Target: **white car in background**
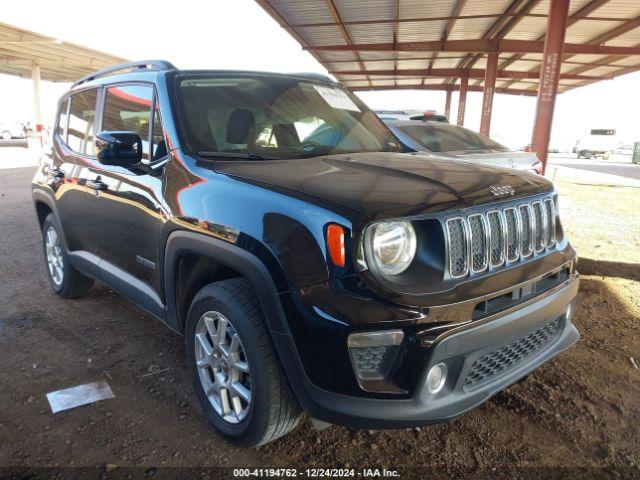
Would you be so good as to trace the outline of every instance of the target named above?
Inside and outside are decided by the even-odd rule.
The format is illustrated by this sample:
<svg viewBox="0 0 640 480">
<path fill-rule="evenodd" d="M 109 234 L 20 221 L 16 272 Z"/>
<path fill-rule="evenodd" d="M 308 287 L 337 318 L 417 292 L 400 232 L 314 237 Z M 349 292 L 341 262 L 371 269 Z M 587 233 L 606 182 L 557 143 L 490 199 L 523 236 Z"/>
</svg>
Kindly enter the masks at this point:
<svg viewBox="0 0 640 480">
<path fill-rule="evenodd" d="M 4 123 L 0 123 L 0 138 L 3 140 L 10 140 L 13 138 L 21 139 L 26 138 L 26 134 L 27 130 L 24 124 L 17 122 L 8 122 Z"/>
<path fill-rule="evenodd" d="M 447 123 L 440 120 L 433 121 L 407 120 L 388 120 L 383 118 L 384 122 L 401 142 L 407 150 L 418 152 L 426 152 L 442 157 L 517 169 L 542 175 L 542 164 L 538 159 L 535 153 L 514 151 L 486 136 L 460 126 Z"/>
<path fill-rule="evenodd" d="M 605 159 L 609 158 L 613 150 L 615 149 L 619 142 L 617 138 L 615 129 L 592 129 L 581 137 L 576 144 L 575 148 L 575 152 L 578 158 L 584 157 L 588 159 L 595 156 L 600 156 Z"/>
</svg>

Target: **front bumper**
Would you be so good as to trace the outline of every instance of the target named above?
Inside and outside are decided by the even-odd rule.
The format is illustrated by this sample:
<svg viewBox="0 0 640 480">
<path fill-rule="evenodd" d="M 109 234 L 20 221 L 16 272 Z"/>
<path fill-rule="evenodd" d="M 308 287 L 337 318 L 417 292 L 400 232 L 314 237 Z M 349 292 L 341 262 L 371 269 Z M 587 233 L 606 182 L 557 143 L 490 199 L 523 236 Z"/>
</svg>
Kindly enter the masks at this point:
<svg viewBox="0 0 640 480">
<path fill-rule="evenodd" d="M 565 314 L 577 295 L 579 282 L 577 274 L 572 274 L 567 280 L 548 291 L 512 308 L 478 321 L 449 330 L 430 344 L 430 353 L 419 382 L 411 397 L 403 399 L 369 398 L 339 394 L 325 390 L 311 383 L 305 375 L 301 376 L 302 385 L 295 385 L 297 394 L 302 386 L 305 394 L 297 395 L 303 407 L 314 417 L 327 422 L 365 428 L 400 428 L 440 422 L 453 418 L 475 407 L 576 343 L 579 338 L 579 333 Z M 426 389 L 426 374 L 432 366 L 442 362 L 447 365 L 448 375 L 444 388 L 434 396 Z"/>
</svg>

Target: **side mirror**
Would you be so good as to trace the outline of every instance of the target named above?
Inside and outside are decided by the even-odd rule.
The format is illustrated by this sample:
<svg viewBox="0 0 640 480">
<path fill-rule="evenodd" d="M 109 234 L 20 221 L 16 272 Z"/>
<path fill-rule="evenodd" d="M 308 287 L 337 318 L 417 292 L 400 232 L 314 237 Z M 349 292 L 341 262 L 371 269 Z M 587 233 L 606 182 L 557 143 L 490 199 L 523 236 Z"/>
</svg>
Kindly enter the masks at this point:
<svg viewBox="0 0 640 480">
<path fill-rule="evenodd" d="M 103 131 L 96 134 L 96 142 L 97 158 L 100 163 L 106 165 L 120 166 L 127 168 L 137 165 L 141 162 L 143 149 L 141 137 L 136 133 L 128 131 Z"/>
</svg>

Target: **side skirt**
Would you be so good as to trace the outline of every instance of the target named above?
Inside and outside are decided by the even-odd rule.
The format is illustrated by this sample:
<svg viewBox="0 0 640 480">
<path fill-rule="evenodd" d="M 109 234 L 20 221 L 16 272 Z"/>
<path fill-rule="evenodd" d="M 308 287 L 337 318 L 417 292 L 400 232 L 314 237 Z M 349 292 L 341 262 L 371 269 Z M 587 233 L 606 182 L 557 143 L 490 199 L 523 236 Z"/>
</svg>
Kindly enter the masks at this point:
<svg viewBox="0 0 640 480">
<path fill-rule="evenodd" d="M 172 328 L 166 321 L 165 314 L 165 308 L 159 296 L 149 285 L 122 269 L 106 261 L 95 255 L 85 251 L 68 252 L 72 265 L 84 274 L 95 279 L 100 280 L 119 294 L 135 303 L 149 313 L 162 321 Z"/>
</svg>

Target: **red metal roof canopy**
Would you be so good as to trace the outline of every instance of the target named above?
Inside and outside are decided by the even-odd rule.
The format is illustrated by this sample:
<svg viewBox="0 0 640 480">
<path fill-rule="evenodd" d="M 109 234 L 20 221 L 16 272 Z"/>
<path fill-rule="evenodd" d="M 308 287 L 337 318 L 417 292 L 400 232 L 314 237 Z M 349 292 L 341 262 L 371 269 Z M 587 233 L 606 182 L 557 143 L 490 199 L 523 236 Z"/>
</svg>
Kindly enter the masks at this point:
<svg viewBox="0 0 640 480">
<path fill-rule="evenodd" d="M 468 79 L 470 91 L 482 91 L 488 53 L 498 52 L 495 92 L 503 93 L 537 95 L 549 4 L 547 0 L 255 0 L 333 75 L 352 90 L 403 89 L 459 90 L 462 77 Z M 563 58 L 558 91 L 562 92 L 597 81 L 640 70 L 640 2 L 636 0 L 571 0 L 569 8 Z"/>
</svg>

